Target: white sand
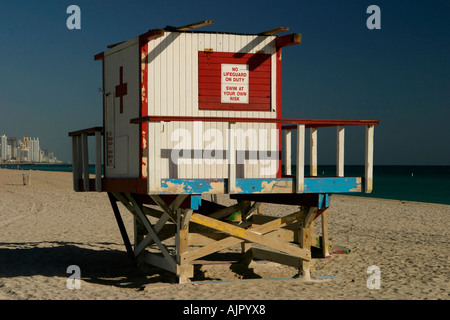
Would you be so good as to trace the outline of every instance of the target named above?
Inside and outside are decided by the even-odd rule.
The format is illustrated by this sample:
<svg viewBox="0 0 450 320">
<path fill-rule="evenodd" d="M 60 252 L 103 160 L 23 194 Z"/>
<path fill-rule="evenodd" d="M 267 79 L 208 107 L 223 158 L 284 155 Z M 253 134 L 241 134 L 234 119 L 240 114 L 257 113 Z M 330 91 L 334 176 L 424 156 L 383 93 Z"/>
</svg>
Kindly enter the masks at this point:
<svg viewBox="0 0 450 320">
<path fill-rule="evenodd" d="M 239 270 L 228 264 L 204 266 L 199 274 L 209 279 L 232 280 L 228 282 L 175 284 L 171 275 L 153 268 L 139 270 L 129 261 L 106 193 L 75 193 L 72 189 L 72 173 L 31 171 L 31 185 L 23 186 L 21 171 L 0 169 L 0 299 L 33 299 L 37 300 L 72 299 L 214 299 L 218 300 L 239 299 L 255 300 L 264 299 L 300 300 L 321 299 L 449 299 L 449 242 L 450 206 L 442 205 L 333 195 L 328 213 L 330 241 L 351 249 L 351 254 L 337 254 L 328 259 L 314 259 L 315 265 L 312 276 L 335 276 L 334 280 L 305 282 L 300 279 L 284 280 L 240 279 Z M 267 278 L 293 277 L 297 270 L 272 263 L 259 263 L 253 267 L 254 274 Z M 66 287 L 69 265 L 79 265 L 81 272 L 81 290 L 71 290 Z M 369 275 L 366 271 L 371 264 L 380 267 L 381 289 L 369 289 L 366 283 Z M 287 206 L 264 205 L 265 214 L 294 211 Z M 131 238 L 132 236 L 132 215 L 123 209 L 122 215 Z"/>
</svg>

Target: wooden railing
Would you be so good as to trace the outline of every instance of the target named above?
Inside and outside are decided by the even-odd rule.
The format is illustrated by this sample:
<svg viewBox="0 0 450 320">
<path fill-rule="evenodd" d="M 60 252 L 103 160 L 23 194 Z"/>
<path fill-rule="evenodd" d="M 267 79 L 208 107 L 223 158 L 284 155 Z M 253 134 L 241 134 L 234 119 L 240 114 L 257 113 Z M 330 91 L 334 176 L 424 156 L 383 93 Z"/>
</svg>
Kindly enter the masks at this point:
<svg viewBox="0 0 450 320">
<path fill-rule="evenodd" d="M 318 139 L 317 138 L 318 127 L 313 125 L 297 124 L 297 126 L 290 126 L 282 127 L 285 145 L 285 152 L 284 163 L 286 170 L 285 175 L 292 175 L 292 131 L 297 129 L 297 145 L 296 170 L 297 192 L 303 192 L 304 185 L 305 149 L 305 129 L 308 125 L 310 132 L 310 176 L 317 176 L 318 159 L 317 154 Z M 379 122 L 367 123 L 368 122 L 359 124 L 366 126 L 365 149 L 365 193 L 370 193 L 373 188 L 373 160 L 374 138 L 374 126 Z M 337 132 L 336 171 L 336 177 L 344 177 L 344 157 L 345 131 L 346 122 L 334 124 L 337 128 Z"/>
<path fill-rule="evenodd" d="M 74 191 L 80 191 L 80 181 L 82 181 L 84 191 L 90 191 L 89 164 L 88 136 L 95 136 L 95 188 L 99 193 L 102 189 L 102 141 L 101 137 L 103 133 L 103 127 L 94 127 L 69 133 L 69 136 L 72 137 L 72 156 L 73 178 Z"/>
<path fill-rule="evenodd" d="M 339 177 L 344 177 L 344 148 L 345 126 L 366 126 L 365 157 L 365 193 L 371 193 L 373 186 L 373 159 L 374 137 L 374 126 L 380 123 L 376 120 L 326 120 L 304 119 L 238 118 L 222 117 L 188 117 L 166 116 L 148 116 L 134 119 L 129 122 L 137 124 L 145 122 L 149 122 L 149 134 L 152 129 L 152 124 L 159 125 L 163 122 L 169 122 L 173 121 L 184 122 L 192 122 L 196 121 L 211 122 L 221 122 L 229 124 L 228 128 L 233 130 L 235 123 L 266 123 L 283 124 L 282 130 L 283 130 L 285 142 L 285 160 L 286 174 L 291 174 L 292 160 L 292 144 L 291 140 L 292 130 L 297 130 L 297 144 L 296 173 L 295 177 L 297 193 L 303 193 L 305 185 L 305 130 L 310 128 L 310 176 L 317 176 L 317 132 L 318 128 L 327 127 L 337 127 L 337 152 L 336 175 Z M 236 161 L 230 160 L 228 166 L 228 190 L 232 194 L 236 186 Z M 152 172 L 154 177 L 149 174 L 149 194 L 153 191 L 157 191 L 160 186 L 157 172 Z M 230 156 L 235 158 L 235 144 L 231 143 L 229 147 Z M 152 150 L 149 150 L 148 161 L 149 159 L 149 165 L 152 158 Z M 160 132 L 155 127 L 154 132 Z"/>
<path fill-rule="evenodd" d="M 228 123 L 228 129 L 234 129 L 236 123 L 270 123 L 283 124 L 282 129 L 285 145 L 284 154 L 285 175 L 292 176 L 292 137 L 293 131 L 297 130 L 297 145 L 295 183 L 295 192 L 303 194 L 305 186 L 305 169 L 306 129 L 310 129 L 310 169 L 309 176 L 317 176 L 318 163 L 317 154 L 318 139 L 317 138 L 318 128 L 327 127 L 336 127 L 337 132 L 336 165 L 336 177 L 344 177 L 345 126 L 366 126 L 365 148 L 364 192 L 371 193 L 373 186 L 373 161 L 374 139 L 374 126 L 380 122 L 371 120 L 325 120 L 303 119 L 266 119 L 244 118 L 196 117 L 174 117 L 154 116 L 134 119 L 130 123 L 148 122 L 150 124 L 160 125 L 160 123 L 173 121 L 190 122 L 196 121 Z M 102 191 L 102 141 L 103 127 L 95 127 L 68 133 L 72 140 L 73 187 L 75 191 L 90 191 L 90 184 L 88 136 L 95 136 L 95 191 Z M 230 160 L 228 166 L 228 189 L 231 194 L 236 188 L 236 143 L 231 143 L 229 147 L 230 156 L 235 158 Z M 148 192 L 156 191 L 160 185 L 158 181 L 158 176 L 156 172 L 152 172 L 149 176 Z M 149 150 L 149 165 L 151 158 L 151 154 L 157 150 Z"/>
</svg>

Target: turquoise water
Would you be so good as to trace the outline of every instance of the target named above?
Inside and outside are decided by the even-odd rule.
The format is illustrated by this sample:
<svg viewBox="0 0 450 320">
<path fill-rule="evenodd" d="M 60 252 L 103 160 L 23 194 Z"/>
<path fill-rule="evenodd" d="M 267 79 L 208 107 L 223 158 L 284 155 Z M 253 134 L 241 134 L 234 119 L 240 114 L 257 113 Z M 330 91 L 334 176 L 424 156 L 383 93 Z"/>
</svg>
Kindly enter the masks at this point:
<svg viewBox="0 0 450 320">
<path fill-rule="evenodd" d="M 450 166 L 400 166 L 380 165 L 374 167 L 374 179 L 373 192 L 370 194 L 365 194 L 351 193 L 355 195 L 367 197 L 391 199 L 446 204 L 450 205 Z M 5 168 L 28 170 L 57 171 L 71 172 L 73 167 L 69 164 L 55 165 L 47 165 L 43 164 L 29 165 L 5 165 L 1 164 L 0 168 Z M 364 166 L 358 166 L 345 166 L 345 176 L 351 177 L 364 176 Z M 331 165 L 318 165 L 318 176 L 334 176 L 336 171 L 335 166 Z M 94 174 L 94 167 L 92 164 L 90 172 Z M 309 172 L 308 165 L 304 172 Z M 293 168 L 294 173 L 295 175 L 295 168 Z"/>
<path fill-rule="evenodd" d="M 70 164 L 0 164 L 0 168 L 12 169 L 17 170 L 26 170 L 47 171 L 68 172 L 72 172 L 72 165 Z M 91 174 L 95 174 L 95 165 L 89 165 L 89 170 Z"/>
<path fill-rule="evenodd" d="M 369 194 L 351 194 L 366 197 L 390 199 L 446 204 L 450 205 L 450 166 L 400 166 L 380 165 L 374 167 L 374 171 L 373 192 Z M 364 176 L 364 166 L 345 166 L 345 176 Z M 334 176 L 336 171 L 335 166 L 318 166 L 318 175 L 325 175 Z M 305 172 L 309 172 L 309 169 L 305 170 Z"/>
</svg>

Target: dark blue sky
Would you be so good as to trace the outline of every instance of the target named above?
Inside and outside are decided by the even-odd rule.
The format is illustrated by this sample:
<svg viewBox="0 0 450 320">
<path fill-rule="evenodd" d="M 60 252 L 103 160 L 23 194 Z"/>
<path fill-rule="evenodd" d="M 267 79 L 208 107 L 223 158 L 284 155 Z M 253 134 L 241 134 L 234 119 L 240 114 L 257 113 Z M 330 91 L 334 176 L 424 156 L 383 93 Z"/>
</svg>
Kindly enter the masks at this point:
<svg viewBox="0 0 450 320">
<path fill-rule="evenodd" d="M 94 61 L 93 56 L 105 50 L 106 45 L 130 39 L 153 28 L 162 28 L 168 25 L 179 26 L 207 19 L 213 20 L 216 24 L 202 29 L 209 31 L 256 33 L 280 26 L 288 26 L 291 32 L 302 33 L 302 44 L 283 49 L 283 118 L 335 119 L 380 119 L 380 125 L 375 128 L 375 164 L 450 164 L 450 18 L 450 0 L 416 1 L 380 0 L 306 1 L 128 1 L 80 0 L 12 1 L 0 0 L 0 133 L 21 138 L 25 135 L 40 137 L 41 147 L 52 150 L 60 160 L 71 160 L 71 144 L 67 132 L 101 125 L 102 100 L 97 88 L 101 87 L 101 63 Z M 346 164 L 364 164 L 364 132 L 361 127 L 346 130 Z M 335 129 L 319 129 L 319 164 L 335 164 Z M 370 30 L 366 27 L 367 7 L 374 4 L 381 8 L 381 30 Z M 81 30 L 67 30 L 67 7 L 72 4 L 78 5 L 81 10 Z"/>
</svg>

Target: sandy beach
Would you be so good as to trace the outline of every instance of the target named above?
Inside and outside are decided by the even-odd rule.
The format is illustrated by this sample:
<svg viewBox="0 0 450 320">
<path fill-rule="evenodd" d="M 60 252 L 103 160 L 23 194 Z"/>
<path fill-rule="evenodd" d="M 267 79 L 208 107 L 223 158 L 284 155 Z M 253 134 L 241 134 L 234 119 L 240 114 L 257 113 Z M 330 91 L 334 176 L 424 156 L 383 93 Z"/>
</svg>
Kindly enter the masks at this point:
<svg viewBox="0 0 450 320">
<path fill-rule="evenodd" d="M 424 300 L 449 299 L 450 287 L 449 248 L 450 206 L 444 205 L 333 195 L 328 213 L 329 237 L 332 242 L 350 249 L 350 254 L 335 254 L 327 259 L 314 259 L 315 266 L 311 274 L 319 280 L 308 282 L 293 277 L 298 270 L 273 263 L 258 263 L 252 266 L 252 275 L 241 273 L 234 264 L 209 264 L 196 271 L 194 282 L 187 284 L 176 284 L 172 275 L 154 268 L 138 269 L 128 258 L 106 193 L 75 193 L 72 188 L 72 173 L 29 171 L 31 184 L 25 186 L 22 181 L 22 171 L 0 169 L 0 299 L 13 300 L 31 299 L 36 300 L 96 299 L 119 300 L 139 299 L 152 300 L 168 299 L 267 300 L 354 299 L 363 300 L 378 299 L 389 300 L 393 299 Z M 69 265 L 78 265 L 81 272 L 81 289 L 71 290 L 67 286 Z M 381 284 L 380 289 L 369 289 L 367 268 L 373 265 L 379 267 Z M 288 206 L 264 205 L 264 214 L 280 214 L 293 212 Z M 123 209 L 122 214 L 127 230 L 132 238 L 132 215 Z M 205 282 L 199 280 L 218 280 Z"/>
</svg>

